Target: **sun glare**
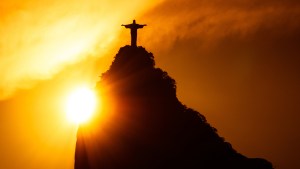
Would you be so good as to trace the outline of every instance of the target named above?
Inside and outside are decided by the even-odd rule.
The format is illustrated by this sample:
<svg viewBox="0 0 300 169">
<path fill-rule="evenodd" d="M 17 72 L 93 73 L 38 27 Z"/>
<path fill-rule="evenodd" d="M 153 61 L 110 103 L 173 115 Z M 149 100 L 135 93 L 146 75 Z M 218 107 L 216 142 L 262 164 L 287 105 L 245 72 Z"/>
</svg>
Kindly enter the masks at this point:
<svg viewBox="0 0 300 169">
<path fill-rule="evenodd" d="M 66 107 L 67 119 L 72 122 L 78 124 L 86 122 L 91 118 L 96 108 L 97 97 L 94 91 L 88 88 L 84 87 L 75 90 L 70 94 L 68 98 Z"/>
</svg>

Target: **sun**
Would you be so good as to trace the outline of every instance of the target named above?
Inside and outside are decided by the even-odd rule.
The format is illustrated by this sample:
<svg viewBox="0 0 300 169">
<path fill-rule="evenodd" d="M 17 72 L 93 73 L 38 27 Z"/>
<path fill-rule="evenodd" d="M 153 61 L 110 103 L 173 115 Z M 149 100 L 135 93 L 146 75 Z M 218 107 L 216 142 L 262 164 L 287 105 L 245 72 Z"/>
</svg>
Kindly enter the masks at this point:
<svg viewBox="0 0 300 169">
<path fill-rule="evenodd" d="M 96 108 L 97 100 L 96 94 L 93 90 L 86 87 L 82 87 L 76 89 L 71 93 L 67 99 L 66 107 L 67 119 L 72 122 L 78 124 L 80 124 L 88 121 L 92 116 Z"/>
</svg>

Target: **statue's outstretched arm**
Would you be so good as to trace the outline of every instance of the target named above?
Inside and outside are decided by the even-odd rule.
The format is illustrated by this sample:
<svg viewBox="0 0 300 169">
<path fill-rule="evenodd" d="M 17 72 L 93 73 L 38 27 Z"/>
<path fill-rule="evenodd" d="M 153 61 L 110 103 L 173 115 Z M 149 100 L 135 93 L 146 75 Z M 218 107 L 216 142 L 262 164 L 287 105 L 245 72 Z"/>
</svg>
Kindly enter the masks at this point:
<svg viewBox="0 0 300 169">
<path fill-rule="evenodd" d="M 148 25 L 144 24 L 142 25 L 138 25 L 138 28 L 143 28 L 143 27 Z"/>
<path fill-rule="evenodd" d="M 122 24 L 121 26 L 124 26 L 126 28 L 130 28 L 131 24 L 127 24 L 127 25 Z"/>
</svg>

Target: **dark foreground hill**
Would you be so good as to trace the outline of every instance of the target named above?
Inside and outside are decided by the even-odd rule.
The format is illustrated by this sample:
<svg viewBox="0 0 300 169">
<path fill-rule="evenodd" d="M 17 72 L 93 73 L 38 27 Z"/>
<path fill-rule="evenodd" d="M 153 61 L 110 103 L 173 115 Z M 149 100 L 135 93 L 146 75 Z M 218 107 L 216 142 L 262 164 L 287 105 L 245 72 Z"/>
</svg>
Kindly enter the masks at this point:
<svg viewBox="0 0 300 169">
<path fill-rule="evenodd" d="M 82 126 L 78 129 L 75 157 L 75 169 L 177 169 L 272 169 L 272 164 L 264 159 L 256 158 L 248 158 L 236 152 L 228 142 L 218 135 L 216 129 L 212 127 L 200 113 L 185 106 L 176 98 L 176 88 L 175 81 L 165 72 L 155 66 L 153 55 L 141 47 L 136 47 L 126 46 L 121 48 L 109 70 L 102 75 L 101 80 L 97 86 L 98 91 L 101 91 L 103 108 L 98 119 L 88 126 Z"/>
</svg>

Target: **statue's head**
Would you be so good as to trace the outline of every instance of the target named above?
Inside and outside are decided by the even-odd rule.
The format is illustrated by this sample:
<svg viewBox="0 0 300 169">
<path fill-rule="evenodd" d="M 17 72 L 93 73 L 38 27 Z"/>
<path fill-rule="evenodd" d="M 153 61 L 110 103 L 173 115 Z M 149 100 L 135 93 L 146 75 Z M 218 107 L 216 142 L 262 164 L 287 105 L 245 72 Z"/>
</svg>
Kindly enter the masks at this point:
<svg viewBox="0 0 300 169">
<path fill-rule="evenodd" d="M 137 21 L 133 20 L 133 24 L 136 24 L 136 22 Z"/>
</svg>

